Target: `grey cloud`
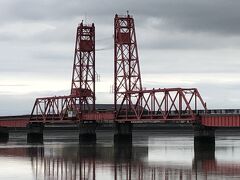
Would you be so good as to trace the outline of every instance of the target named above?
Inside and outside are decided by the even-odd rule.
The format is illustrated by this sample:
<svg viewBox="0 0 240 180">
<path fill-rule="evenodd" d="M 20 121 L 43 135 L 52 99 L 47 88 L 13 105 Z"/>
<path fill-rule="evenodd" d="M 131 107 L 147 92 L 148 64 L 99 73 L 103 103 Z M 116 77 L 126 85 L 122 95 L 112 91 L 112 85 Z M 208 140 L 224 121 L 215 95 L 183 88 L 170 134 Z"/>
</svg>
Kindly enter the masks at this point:
<svg viewBox="0 0 240 180">
<path fill-rule="evenodd" d="M 160 78 L 162 73 L 179 73 L 187 76 L 191 73 L 235 73 L 239 72 L 239 53 L 236 53 L 240 46 L 240 15 L 239 11 L 240 7 L 240 1 L 232 0 L 202 0 L 198 1 L 190 0 L 150 0 L 146 1 L 132 0 L 113 1 L 105 0 L 101 1 L 93 0 L 92 1 L 86 0 L 43 0 L 39 1 L 27 0 L 0 0 L 0 47 L 1 51 L 0 60 L 0 69 L 1 77 L 16 76 L 24 73 L 26 77 L 37 76 L 47 80 L 48 76 L 66 80 L 69 76 L 69 85 L 71 80 L 75 37 L 75 33 L 77 25 L 82 19 L 86 19 L 88 23 L 94 22 L 96 27 L 96 70 L 102 76 L 113 77 L 113 18 L 115 13 L 121 14 L 125 14 L 127 10 L 134 15 L 142 74 L 142 78 L 144 81 L 144 75 L 151 73 L 158 73 Z M 217 107 L 220 104 L 224 104 L 226 101 L 220 98 L 224 94 L 229 94 L 225 97 L 229 100 L 225 107 L 232 106 L 231 101 L 236 108 L 238 106 L 232 101 L 232 97 L 240 98 L 237 92 L 239 87 L 232 85 L 222 84 L 223 88 L 215 84 L 206 84 L 195 84 L 212 105 Z M 33 98 L 40 96 L 46 96 L 68 94 L 63 92 L 35 92 L 35 93 L 20 97 L 14 96 L 5 97 L 0 103 L 0 113 L 5 112 L 11 113 L 12 105 L 17 101 L 14 112 L 29 112 L 32 106 Z M 20 30 L 25 31 L 24 26 L 30 34 L 21 34 L 21 32 L 15 33 L 16 29 L 6 28 L 19 23 L 23 25 Z M 101 103 L 106 99 L 109 95 L 98 94 L 97 97 Z M 50 27 L 39 31 L 35 31 L 40 25 Z M 5 26 L 7 31 L 1 31 Z M 226 53 L 226 49 L 231 49 Z M 25 104 L 24 109 L 22 104 Z"/>
<path fill-rule="evenodd" d="M 7 93 L 9 92 L 1 92 L 0 96 L 1 100 L 0 105 L 0 115 L 21 115 L 30 114 L 33 107 L 34 102 L 36 97 L 45 97 L 57 95 L 69 94 L 69 92 L 67 91 L 61 90 L 63 91 L 47 92 L 37 92 L 19 95 L 12 95 Z"/>
<path fill-rule="evenodd" d="M 154 17 L 161 20 L 162 24 L 155 24 L 155 27 L 169 30 L 173 29 L 175 30 L 177 29 L 186 32 L 186 31 L 193 32 L 208 32 L 215 33 L 224 34 L 228 35 L 235 34 L 239 35 L 240 31 L 240 27 L 239 20 L 240 16 L 239 12 L 240 2 L 232 0 L 214 0 L 210 1 L 206 0 L 197 1 L 187 0 L 162 0 L 160 1 L 150 2 L 146 9 L 143 8 L 145 6 L 141 6 L 142 8 L 137 10 L 137 14 L 141 14 L 146 17 L 143 25 L 149 17 Z"/>
<path fill-rule="evenodd" d="M 144 26 L 148 18 L 153 17 L 163 20 L 165 24 L 159 28 L 173 29 L 177 29 L 185 31 L 210 32 L 228 34 L 240 34 L 240 26 L 239 22 L 240 16 L 239 12 L 240 2 L 233 0 L 214 0 L 210 1 L 206 0 L 197 1 L 187 0 L 159 0 L 139 1 L 135 0 L 129 1 L 125 0 L 121 1 L 110 1 L 104 0 L 99 3 L 99 1 L 88 1 L 84 0 L 80 1 L 73 0 L 65 1 L 63 0 L 41 1 L 21 0 L 5 1 L 4 5 L 2 5 L 2 9 L 8 9 L 1 12 L 2 21 L 15 20 L 19 21 L 24 20 L 46 21 L 51 20 L 56 20 L 60 21 L 70 19 L 82 17 L 82 19 L 86 15 L 97 22 L 112 22 L 113 15 L 116 13 L 125 13 L 127 9 L 136 16 L 142 26 Z"/>
<path fill-rule="evenodd" d="M 199 35 L 193 34 L 185 34 L 184 36 L 180 35 L 171 35 L 171 33 L 167 33 L 166 35 L 165 33 L 165 37 L 154 37 L 148 36 L 148 39 L 145 40 L 145 38 L 140 38 L 144 35 L 138 35 L 139 39 L 139 48 L 146 49 L 173 49 L 173 50 L 177 49 L 181 49 L 185 50 L 190 49 L 197 50 L 195 49 L 206 50 L 211 50 L 223 48 L 240 47 L 240 37 L 230 38 L 219 37 L 207 34 L 203 35 L 203 34 Z"/>
<path fill-rule="evenodd" d="M 180 73 L 184 74 L 191 73 L 237 73 L 239 72 L 239 67 L 240 63 L 238 58 L 240 54 L 237 50 L 226 49 L 212 50 L 213 51 L 205 50 L 188 50 L 184 49 L 178 50 L 169 50 L 161 49 L 159 50 L 145 50 L 140 52 L 140 56 L 141 68 L 143 74 L 156 73 L 154 74 L 169 73 Z"/>
<path fill-rule="evenodd" d="M 67 43 L 73 43 L 75 36 L 75 30 L 78 23 L 87 16 L 88 22 L 95 22 L 96 26 L 96 39 L 107 38 L 111 38 L 113 31 L 113 17 L 115 13 L 125 14 L 128 9 L 134 15 L 139 42 L 141 43 L 140 47 L 146 48 L 167 49 L 210 49 L 235 46 L 240 47 L 240 23 L 238 23 L 240 16 L 239 10 L 240 2 L 232 0 L 214 0 L 210 1 L 206 0 L 199 1 L 181 0 L 159 0 L 139 1 L 135 0 L 131 1 L 114 1 L 110 3 L 106 0 L 99 2 L 95 0 L 90 2 L 85 0 L 79 1 L 71 0 L 67 2 L 63 0 L 41 1 L 19 0 L 7 1 L 5 0 L 0 9 L 7 9 L 0 12 L 0 24 L 4 25 L 8 23 L 20 22 L 25 23 L 33 22 L 51 25 L 57 28 L 55 29 L 42 32 L 35 35 L 23 38 L 13 34 L 4 33 L 0 35 L 1 40 L 10 41 L 8 40 L 41 43 L 58 42 Z M 108 47 L 111 42 L 107 41 L 103 42 L 99 41 L 96 44 L 102 49 Z M 163 33 L 163 36 L 157 36 L 155 35 Z"/>
</svg>

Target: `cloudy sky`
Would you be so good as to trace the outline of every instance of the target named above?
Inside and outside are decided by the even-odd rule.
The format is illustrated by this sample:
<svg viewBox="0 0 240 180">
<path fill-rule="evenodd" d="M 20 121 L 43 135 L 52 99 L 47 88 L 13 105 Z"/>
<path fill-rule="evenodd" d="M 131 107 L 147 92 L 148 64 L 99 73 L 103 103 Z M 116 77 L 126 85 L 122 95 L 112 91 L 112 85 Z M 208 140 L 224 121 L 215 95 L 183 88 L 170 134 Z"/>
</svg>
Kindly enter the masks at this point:
<svg viewBox="0 0 240 180">
<path fill-rule="evenodd" d="M 70 89 L 76 26 L 83 20 L 87 23 L 95 22 L 96 32 L 96 69 L 101 81 L 97 83 L 97 103 L 113 103 L 113 95 L 110 91 L 113 80 L 113 19 L 115 14 L 126 14 L 127 9 L 134 16 L 140 57 L 143 86 L 148 88 L 181 87 L 194 87 L 198 88 L 202 96 L 207 103 L 209 108 L 240 108 L 240 1 L 232 0 L 203 0 L 199 1 L 187 0 L 123 0 L 119 1 L 99 0 L 14 0 L 0 0 L 0 115 L 27 114 L 31 112 L 32 106 L 36 97 L 59 95 L 68 95 Z"/>
</svg>

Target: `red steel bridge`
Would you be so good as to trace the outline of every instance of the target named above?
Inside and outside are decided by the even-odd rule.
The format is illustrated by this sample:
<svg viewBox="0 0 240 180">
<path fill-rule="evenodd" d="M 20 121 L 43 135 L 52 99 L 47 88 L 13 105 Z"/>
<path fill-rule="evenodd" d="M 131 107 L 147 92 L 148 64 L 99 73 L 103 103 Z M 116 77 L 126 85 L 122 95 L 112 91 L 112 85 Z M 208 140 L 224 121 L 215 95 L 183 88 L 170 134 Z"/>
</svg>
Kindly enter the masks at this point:
<svg viewBox="0 0 240 180">
<path fill-rule="evenodd" d="M 45 97 L 37 98 L 35 102 L 30 117 L 3 117 L 0 120 L 0 126 L 15 127 L 24 127 L 28 124 L 39 123 L 45 124 L 50 123 L 68 123 L 77 124 L 81 122 L 114 122 L 123 123 L 125 122 L 138 123 L 176 122 L 197 123 L 207 127 L 240 127 L 240 115 L 239 110 L 208 110 L 206 103 L 201 96 L 197 88 L 165 88 L 147 89 L 143 88 L 140 67 L 134 21 L 133 17 L 128 14 L 123 16 L 115 15 L 114 22 L 114 97 L 113 110 L 100 110 L 96 108 L 95 99 L 96 99 L 95 90 L 96 75 L 95 68 L 95 28 L 94 24 L 88 24 L 80 23 L 77 28 L 74 54 L 74 58 L 71 89 L 70 95 L 64 96 Z"/>
</svg>

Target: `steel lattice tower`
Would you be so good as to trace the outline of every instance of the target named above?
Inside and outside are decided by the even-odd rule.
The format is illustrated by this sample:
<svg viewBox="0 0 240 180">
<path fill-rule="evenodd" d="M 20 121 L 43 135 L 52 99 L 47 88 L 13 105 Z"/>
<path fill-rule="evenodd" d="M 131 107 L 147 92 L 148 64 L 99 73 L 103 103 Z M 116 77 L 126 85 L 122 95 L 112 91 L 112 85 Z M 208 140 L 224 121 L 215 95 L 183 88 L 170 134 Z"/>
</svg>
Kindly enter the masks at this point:
<svg viewBox="0 0 240 180">
<path fill-rule="evenodd" d="M 138 55 L 136 37 L 135 31 L 134 20 L 130 15 L 125 16 L 121 16 L 115 15 L 114 24 L 114 96 L 115 112 L 120 108 L 116 108 L 118 103 L 121 107 L 125 104 L 125 109 L 130 109 L 129 104 L 132 100 L 133 96 L 127 93 L 133 91 L 141 91 L 142 87 L 139 62 Z"/>
<path fill-rule="evenodd" d="M 76 36 L 75 51 L 73 69 L 72 80 L 71 91 L 71 95 L 79 97 L 79 101 L 80 111 L 94 111 L 95 109 L 95 29 L 94 24 L 90 25 L 85 25 L 82 23 L 78 26 Z"/>
</svg>

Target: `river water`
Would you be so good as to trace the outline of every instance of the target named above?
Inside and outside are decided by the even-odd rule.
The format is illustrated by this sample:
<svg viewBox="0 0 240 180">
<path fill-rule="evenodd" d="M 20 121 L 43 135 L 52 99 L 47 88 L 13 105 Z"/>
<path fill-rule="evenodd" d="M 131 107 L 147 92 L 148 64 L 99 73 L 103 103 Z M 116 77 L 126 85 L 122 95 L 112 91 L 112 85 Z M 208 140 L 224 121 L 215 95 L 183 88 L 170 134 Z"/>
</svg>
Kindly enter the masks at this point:
<svg viewBox="0 0 240 180">
<path fill-rule="evenodd" d="M 167 180 L 185 180 L 232 179 L 240 179 L 240 133 L 237 131 L 217 132 L 216 138 L 215 149 L 205 150 L 194 150 L 193 133 L 189 130 L 179 131 L 142 131 L 134 132 L 133 137 L 133 142 L 119 145 L 114 145 L 112 132 L 98 132 L 96 144 L 78 144 L 77 132 L 64 132 L 44 133 L 44 144 L 27 144 L 25 138 L 25 133 L 11 133 L 9 143 L 4 144 L 0 144 L 0 180 L 86 180 L 156 180 L 160 179 Z"/>
</svg>

